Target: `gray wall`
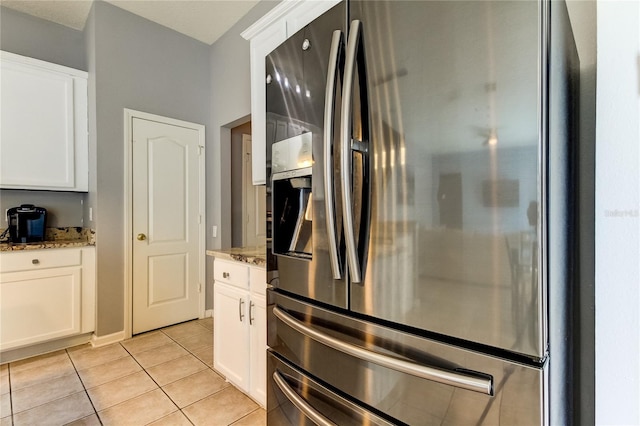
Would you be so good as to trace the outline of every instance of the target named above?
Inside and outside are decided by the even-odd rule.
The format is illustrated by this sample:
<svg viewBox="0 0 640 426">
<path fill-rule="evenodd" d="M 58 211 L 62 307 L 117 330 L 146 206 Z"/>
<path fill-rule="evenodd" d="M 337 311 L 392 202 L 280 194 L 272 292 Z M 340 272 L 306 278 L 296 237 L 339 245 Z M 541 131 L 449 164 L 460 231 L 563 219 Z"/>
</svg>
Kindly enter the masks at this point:
<svg viewBox="0 0 640 426">
<path fill-rule="evenodd" d="M 39 207 L 43 207 L 47 209 L 47 227 L 83 227 L 84 223 L 83 218 L 83 203 L 86 195 L 81 193 L 42 191 L 12 190 L 2 190 L 0 193 L 0 211 L 2 215 L 2 219 L 0 222 L 0 228 L 6 228 L 6 209 L 24 204 L 33 204 Z"/>
<path fill-rule="evenodd" d="M 83 47 L 84 40 L 82 32 L 48 21 L 0 6 L 0 48 L 6 51 L 86 71 L 86 62 Z"/>
<path fill-rule="evenodd" d="M 207 132 L 206 169 L 207 249 L 229 247 L 231 243 L 231 204 L 230 129 L 250 120 L 249 43 L 239 34 L 276 5 L 277 1 L 263 0 L 211 47 L 101 1 L 96 1 L 89 15 L 84 33 L 9 9 L 0 8 L 1 48 L 7 51 L 89 71 L 89 194 L 65 194 L 56 217 L 58 226 L 77 226 L 78 204 L 84 200 L 84 226 L 97 229 L 98 309 L 97 335 L 102 336 L 124 330 L 124 235 L 123 107 L 204 124 Z M 29 202 L 52 207 L 59 196 L 54 192 L 31 191 L 28 195 Z M 206 296 L 206 309 L 212 309 L 212 264 L 208 257 Z M 14 195 L 4 196 L 11 191 L 0 191 L 0 204 L 10 206 L 20 201 Z M 211 237 L 211 225 L 218 225 L 218 238 Z M 93 207 L 93 221 L 88 221 L 89 207 Z"/>
<path fill-rule="evenodd" d="M 262 0 L 237 23 L 210 47 L 211 78 L 210 96 L 211 100 L 211 125 L 208 131 L 206 158 L 207 199 L 206 204 L 207 227 L 206 240 L 207 249 L 226 248 L 231 247 L 231 183 L 230 152 L 231 138 L 230 129 L 248 121 L 251 112 L 250 97 L 250 67 L 249 42 L 243 39 L 240 34 L 275 6 L 279 1 Z M 207 260 L 207 294 L 211 296 L 213 289 L 213 273 L 211 257 Z M 212 226 L 218 226 L 217 238 L 212 237 Z M 211 305 L 211 298 L 207 295 L 207 310 Z"/>
<path fill-rule="evenodd" d="M 83 33 L 64 26 L 47 21 L 0 6 L 0 49 L 5 51 L 50 62 L 77 69 L 86 70 L 86 62 L 83 47 Z M 83 226 L 83 209 L 82 204 L 86 199 L 86 193 L 40 191 L 0 190 L 0 212 L 2 216 L 0 223 L 0 228 L 4 228 L 6 224 L 5 209 L 26 203 L 48 208 L 48 226 L 52 227 Z"/>
<path fill-rule="evenodd" d="M 206 125 L 208 138 L 210 138 L 210 81 L 209 46 L 118 8 L 102 1 L 95 1 L 86 30 L 88 58 L 88 70 L 96 86 L 90 88 L 89 104 L 95 108 L 90 114 L 91 145 L 95 146 L 96 174 L 90 181 L 90 203 L 97 213 L 95 225 L 97 234 L 97 335 L 102 336 L 124 330 L 124 226 L 124 172 L 123 109 L 128 108 Z"/>
</svg>

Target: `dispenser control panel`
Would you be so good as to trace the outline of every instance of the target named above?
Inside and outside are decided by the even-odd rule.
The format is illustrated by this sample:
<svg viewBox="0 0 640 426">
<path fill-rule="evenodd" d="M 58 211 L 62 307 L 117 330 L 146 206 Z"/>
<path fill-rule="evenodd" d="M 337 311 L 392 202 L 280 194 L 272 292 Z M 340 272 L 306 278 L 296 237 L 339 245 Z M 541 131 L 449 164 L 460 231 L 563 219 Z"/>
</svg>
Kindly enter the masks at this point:
<svg viewBox="0 0 640 426">
<path fill-rule="evenodd" d="M 308 132 L 303 134 L 277 142 L 272 145 L 272 172 L 274 175 L 274 179 L 276 179 L 276 174 L 284 172 L 307 168 L 311 167 L 313 162 L 312 153 L 312 133 Z"/>
</svg>

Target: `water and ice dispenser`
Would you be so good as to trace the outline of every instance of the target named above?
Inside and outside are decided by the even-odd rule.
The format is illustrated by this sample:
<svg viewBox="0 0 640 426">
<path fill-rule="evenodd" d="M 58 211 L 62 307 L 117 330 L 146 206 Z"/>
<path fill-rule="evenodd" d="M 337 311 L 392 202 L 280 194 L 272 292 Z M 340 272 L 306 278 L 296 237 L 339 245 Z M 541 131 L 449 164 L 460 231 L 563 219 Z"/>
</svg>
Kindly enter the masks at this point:
<svg viewBox="0 0 640 426">
<path fill-rule="evenodd" d="M 306 259 L 312 259 L 312 222 L 313 218 L 312 173 L 312 134 L 308 132 L 298 136 L 283 140 L 272 145 L 272 172 L 273 252 L 277 255 L 282 255 Z"/>
</svg>

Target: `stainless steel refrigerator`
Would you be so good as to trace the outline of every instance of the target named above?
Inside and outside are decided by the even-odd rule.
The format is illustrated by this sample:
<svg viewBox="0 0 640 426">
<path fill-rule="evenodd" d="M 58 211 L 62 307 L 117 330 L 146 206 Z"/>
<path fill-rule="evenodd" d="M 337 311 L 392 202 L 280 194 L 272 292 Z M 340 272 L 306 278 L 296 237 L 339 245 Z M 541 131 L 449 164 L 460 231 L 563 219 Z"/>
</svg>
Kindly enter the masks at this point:
<svg viewBox="0 0 640 426">
<path fill-rule="evenodd" d="M 273 242 L 270 248 L 278 261 L 269 295 L 268 354 L 268 424 L 454 424 L 566 424 L 572 421 L 571 360 L 571 300 L 575 246 L 575 116 L 579 65 L 565 4 L 559 1 L 379 1 L 342 1 L 287 40 L 266 58 L 268 184 L 270 188 Z"/>
</svg>

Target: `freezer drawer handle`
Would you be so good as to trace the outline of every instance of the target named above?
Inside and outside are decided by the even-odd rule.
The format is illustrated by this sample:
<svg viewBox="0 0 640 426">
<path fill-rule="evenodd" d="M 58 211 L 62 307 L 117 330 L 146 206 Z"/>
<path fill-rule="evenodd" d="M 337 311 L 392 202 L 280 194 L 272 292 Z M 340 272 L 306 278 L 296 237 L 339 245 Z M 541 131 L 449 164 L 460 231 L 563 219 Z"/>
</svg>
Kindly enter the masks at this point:
<svg viewBox="0 0 640 426">
<path fill-rule="evenodd" d="M 318 426 L 335 426 L 335 423 L 332 422 L 310 405 L 291 388 L 276 370 L 273 374 L 273 380 L 283 393 L 296 407 L 300 411 Z"/>
<path fill-rule="evenodd" d="M 295 330 L 316 341 L 346 354 L 401 372 L 436 382 L 493 396 L 493 386 L 491 376 L 479 377 L 468 374 L 440 369 L 426 366 L 407 361 L 387 355 L 382 354 L 345 342 L 321 332 L 296 319 L 278 307 L 274 307 L 273 311 L 276 317 Z"/>
<path fill-rule="evenodd" d="M 334 30 L 332 37 L 331 48 L 329 56 L 329 60 L 325 93 L 324 130 L 324 170 L 325 214 L 331 266 L 334 280 L 342 279 L 336 239 L 335 214 L 334 188 L 333 175 L 333 144 L 335 97 L 335 86 L 336 76 L 338 69 L 338 57 L 340 53 L 342 34 L 340 30 Z"/>
</svg>

